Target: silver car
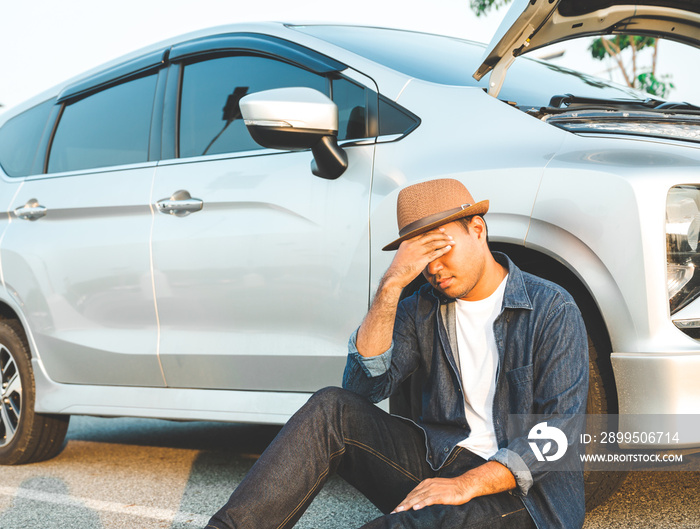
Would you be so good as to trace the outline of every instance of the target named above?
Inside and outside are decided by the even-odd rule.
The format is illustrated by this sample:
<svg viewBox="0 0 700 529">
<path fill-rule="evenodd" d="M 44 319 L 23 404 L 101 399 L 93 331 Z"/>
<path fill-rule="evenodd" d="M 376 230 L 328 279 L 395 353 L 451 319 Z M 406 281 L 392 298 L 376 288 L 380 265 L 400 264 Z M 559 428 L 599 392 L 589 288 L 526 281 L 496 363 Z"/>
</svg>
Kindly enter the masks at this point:
<svg viewBox="0 0 700 529">
<path fill-rule="evenodd" d="M 18 464 L 50 458 L 61 450 L 70 414 L 282 423 L 319 387 L 340 384 L 349 336 L 363 318 L 376 285 L 392 256 L 379 249 L 396 236 L 395 206 L 398 190 L 418 181 L 446 176 L 463 180 L 477 199 L 491 199 L 488 221 L 492 249 L 504 251 L 521 267 L 559 283 L 574 295 L 585 317 L 591 346 L 589 411 L 596 413 L 661 414 L 697 413 L 700 408 L 700 281 L 698 245 L 700 222 L 700 109 L 688 104 L 663 102 L 584 74 L 518 56 L 552 42 L 599 32 L 662 35 L 698 46 L 700 8 L 686 1 L 625 3 L 520 0 L 489 47 L 455 38 L 379 28 L 323 25 L 244 24 L 203 31 L 155 45 L 69 81 L 0 116 L 0 199 L 5 214 L 0 221 L 0 464 Z M 589 506 L 601 501 L 623 478 L 622 472 L 598 472 L 588 475 Z M 698 436 L 671 448 L 700 448 Z M 648 442 L 646 448 L 670 448 L 660 442 Z"/>
</svg>

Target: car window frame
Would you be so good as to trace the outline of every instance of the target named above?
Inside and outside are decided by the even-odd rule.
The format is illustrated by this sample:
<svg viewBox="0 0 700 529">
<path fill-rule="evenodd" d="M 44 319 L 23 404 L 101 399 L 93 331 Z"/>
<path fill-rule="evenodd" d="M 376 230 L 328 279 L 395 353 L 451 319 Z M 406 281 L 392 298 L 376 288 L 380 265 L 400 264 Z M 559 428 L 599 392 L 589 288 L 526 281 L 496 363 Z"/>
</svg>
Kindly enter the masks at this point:
<svg viewBox="0 0 700 529">
<path fill-rule="evenodd" d="M 378 100 L 379 94 L 375 83 L 373 88 L 355 79 L 350 67 L 316 51 L 294 42 L 269 35 L 247 33 L 233 34 L 216 35 L 181 43 L 172 47 L 170 51 L 167 81 L 163 106 L 161 162 L 172 163 L 187 163 L 203 159 L 231 158 L 277 154 L 285 151 L 263 148 L 250 150 L 190 157 L 180 157 L 179 139 L 180 112 L 184 69 L 189 64 L 229 56 L 243 55 L 260 57 L 280 61 L 327 78 L 328 82 L 343 79 L 374 93 L 376 97 L 367 97 L 367 118 L 368 138 L 376 138 L 378 133 L 377 119 L 378 111 L 378 103 L 372 99 Z M 361 139 L 348 139 L 341 142 L 345 146 Z"/>
<path fill-rule="evenodd" d="M 161 127 L 157 114 L 162 113 L 162 105 L 163 93 L 165 89 L 164 70 L 167 70 L 167 63 L 164 61 L 154 66 L 146 68 L 140 68 L 130 73 L 124 73 L 125 69 L 119 69 L 120 76 L 114 78 L 99 73 L 93 78 L 99 83 L 91 86 L 86 82 L 82 82 L 77 85 L 82 88 L 73 92 L 66 88 L 58 98 L 56 119 L 52 124 L 50 136 L 46 148 L 43 152 L 43 174 L 50 175 L 80 174 L 115 170 L 127 167 L 135 167 L 152 165 L 159 160 Z M 147 159 L 143 161 L 116 165 L 107 165 L 73 170 L 49 172 L 49 166 L 52 147 L 65 110 L 69 106 L 114 87 L 118 86 L 147 77 L 152 75 L 156 76 L 153 102 L 149 119 L 148 145 L 146 149 Z"/>
<path fill-rule="evenodd" d="M 278 56 L 273 56 L 266 53 L 262 53 L 257 50 L 222 50 L 216 49 L 209 53 L 199 53 L 195 55 L 187 55 L 180 63 L 181 66 L 178 78 L 177 94 L 178 100 L 176 111 L 175 152 L 179 160 L 187 160 L 197 158 L 207 158 L 211 156 L 222 155 L 226 157 L 232 157 L 239 153 L 255 153 L 259 151 L 267 151 L 280 152 L 280 151 L 259 146 L 255 149 L 243 150 L 237 150 L 228 152 L 187 156 L 182 155 L 180 142 L 181 138 L 180 130 L 182 117 L 181 113 L 182 109 L 183 95 L 185 72 L 188 66 L 222 58 L 233 57 L 242 57 L 261 58 L 284 63 L 316 75 L 325 82 L 325 95 L 330 94 L 330 80 L 327 76 L 311 70 L 297 63 L 292 62 L 284 57 Z"/>
<path fill-rule="evenodd" d="M 27 179 L 39 179 L 54 176 L 60 176 L 118 170 L 124 167 L 133 167 L 154 165 L 160 157 L 160 151 L 164 93 L 165 89 L 165 76 L 168 70 L 168 60 L 169 48 L 164 48 L 146 54 L 102 70 L 68 85 L 58 92 L 38 147 L 32 173 Z M 148 161 L 120 166 L 107 166 L 71 171 L 48 173 L 49 157 L 54 138 L 64 110 L 67 105 L 113 86 L 127 82 L 152 73 L 157 73 L 156 89 L 152 108 L 148 155 Z"/>
<path fill-rule="evenodd" d="M 16 182 L 36 174 L 42 174 L 43 170 L 43 164 L 45 153 L 45 145 L 50 137 L 57 111 L 56 104 L 56 97 L 49 97 L 12 116 L 2 124 L 2 128 L 11 124 L 13 120 L 23 118 L 28 112 L 32 112 L 39 107 L 50 104 L 49 110 L 34 147 L 34 156 L 28 172 L 25 174 L 11 174 L 8 168 L 0 161 L 0 174 L 3 180 Z"/>
</svg>

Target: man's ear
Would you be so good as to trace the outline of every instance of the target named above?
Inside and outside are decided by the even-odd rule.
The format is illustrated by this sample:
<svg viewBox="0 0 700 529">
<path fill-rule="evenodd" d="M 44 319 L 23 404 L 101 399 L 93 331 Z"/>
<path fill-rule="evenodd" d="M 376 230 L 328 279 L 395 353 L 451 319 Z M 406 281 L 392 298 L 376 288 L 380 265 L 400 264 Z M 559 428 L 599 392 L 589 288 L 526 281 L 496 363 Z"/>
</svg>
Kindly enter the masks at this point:
<svg viewBox="0 0 700 529">
<path fill-rule="evenodd" d="M 480 216 L 474 216 L 471 220 L 470 225 L 469 223 L 470 230 L 474 230 L 480 240 L 481 239 L 486 237 L 486 227 L 484 219 Z"/>
</svg>

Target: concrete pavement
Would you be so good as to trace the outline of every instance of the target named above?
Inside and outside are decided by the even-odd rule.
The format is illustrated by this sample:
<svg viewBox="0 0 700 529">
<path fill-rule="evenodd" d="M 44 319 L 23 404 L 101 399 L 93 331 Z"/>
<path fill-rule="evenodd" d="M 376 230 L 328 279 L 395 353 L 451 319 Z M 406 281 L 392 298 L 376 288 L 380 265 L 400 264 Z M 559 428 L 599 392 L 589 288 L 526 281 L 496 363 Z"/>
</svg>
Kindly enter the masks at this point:
<svg viewBox="0 0 700 529">
<path fill-rule="evenodd" d="M 26 529 L 32 527 L 47 529 L 134 529 L 191 529 L 204 527 L 210 515 L 221 506 L 264 448 L 276 435 L 278 427 L 216 423 L 192 423 L 139 419 L 113 419 L 73 417 L 65 449 L 57 458 L 42 463 L 17 467 L 0 467 L 0 529 Z M 588 515 L 584 529 L 623 528 L 700 529 L 700 511 L 697 507 L 700 473 L 677 470 L 680 466 L 666 471 L 633 472 L 612 499 Z M 297 525 L 301 529 L 358 527 L 380 514 L 367 500 L 340 479 L 333 478 Z"/>
</svg>

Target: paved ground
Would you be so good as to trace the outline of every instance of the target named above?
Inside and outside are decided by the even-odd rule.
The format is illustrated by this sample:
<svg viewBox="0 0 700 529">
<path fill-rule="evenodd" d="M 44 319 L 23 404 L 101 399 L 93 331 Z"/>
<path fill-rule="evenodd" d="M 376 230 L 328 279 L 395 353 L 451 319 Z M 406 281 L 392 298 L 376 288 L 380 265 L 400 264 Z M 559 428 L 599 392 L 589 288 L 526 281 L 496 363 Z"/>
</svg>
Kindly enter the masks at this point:
<svg viewBox="0 0 700 529">
<path fill-rule="evenodd" d="M 18 467 L 0 467 L 0 529 L 93 529 L 142 528 L 187 529 L 204 527 L 209 516 L 221 505 L 277 431 L 276 427 L 205 423 L 187 423 L 134 419 L 108 419 L 73 417 L 65 450 L 55 459 L 43 463 Z M 700 472 L 671 470 L 632 473 L 623 486 L 609 502 L 589 514 L 584 529 L 615 528 L 700 528 L 700 511 L 697 498 L 700 491 Z M 332 479 L 297 526 L 302 529 L 358 527 L 380 513 L 340 479 Z"/>
</svg>

